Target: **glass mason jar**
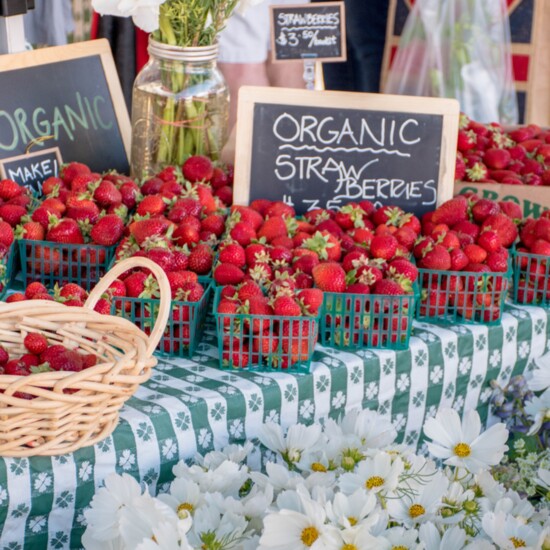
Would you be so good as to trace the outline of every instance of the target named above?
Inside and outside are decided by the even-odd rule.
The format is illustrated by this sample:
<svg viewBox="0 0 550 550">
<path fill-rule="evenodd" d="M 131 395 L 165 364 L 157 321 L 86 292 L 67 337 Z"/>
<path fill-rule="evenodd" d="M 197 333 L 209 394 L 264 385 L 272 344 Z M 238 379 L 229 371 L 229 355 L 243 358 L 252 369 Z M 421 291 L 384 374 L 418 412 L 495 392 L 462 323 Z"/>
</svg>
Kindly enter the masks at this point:
<svg viewBox="0 0 550 550">
<path fill-rule="evenodd" d="M 168 165 L 181 165 L 190 155 L 203 154 L 216 160 L 227 140 L 228 128 L 229 96 L 228 88 L 216 62 L 218 51 L 218 45 L 186 48 L 164 44 L 150 39 L 148 50 L 151 58 L 136 78 L 133 89 L 131 170 L 133 176 L 139 178 L 153 175 Z"/>
</svg>

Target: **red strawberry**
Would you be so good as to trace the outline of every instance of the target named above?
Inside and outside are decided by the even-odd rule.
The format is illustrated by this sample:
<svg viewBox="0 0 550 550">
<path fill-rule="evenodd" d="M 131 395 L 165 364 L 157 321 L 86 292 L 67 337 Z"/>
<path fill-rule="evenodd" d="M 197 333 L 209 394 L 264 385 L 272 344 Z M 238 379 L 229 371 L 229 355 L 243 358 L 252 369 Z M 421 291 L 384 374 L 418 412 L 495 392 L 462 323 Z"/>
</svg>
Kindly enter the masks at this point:
<svg viewBox="0 0 550 550">
<path fill-rule="evenodd" d="M 226 173 L 220 168 L 217 167 L 212 170 L 212 176 L 210 180 L 210 184 L 213 189 L 218 189 L 229 185 L 229 179 Z"/>
<path fill-rule="evenodd" d="M 255 231 L 258 231 L 262 225 L 264 221 L 263 216 L 257 211 L 250 207 L 246 206 L 236 205 L 231 206 L 231 217 L 236 216 L 237 221 L 241 221 L 253 227 Z"/>
<path fill-rule="evenodd" d="M 388 279 L 383 279 L 378 281 L 373 285 L 372 292 L 373 294 L 394 295 L 403 295 L 405 292 L 401 285 L 395 281 Z"/>
<path fill-rule="evenodd" d="M 78 352 L 71 350 L 65 349 L 52 355 L 48 361 L 51 369 L 55 371 L 61 371 L 78 372 L 82 370 L 83 366 L 83 358 Z M 51 347 L 57 347 L 56 345 Z"/>
<path fill-rule="evenodd" d="M 46 338 L 43 334 L 37 333 L 28 333 L 25 337 L 23 342 L 25 347 L 31 354 L 38 355 L 42 354 L 48 347 L 48 342 Z"/>
<path fill-rule="evenodd" d="M 205 275 L 209 273 L 212 268 L 213 260 L 213 255 L 211 247 L 206 244 L 198 244 L 191 252 L 189 256 L 188 269 L 200 275 Z"/>
<path fill-rule="evenodd" d="M 165 202 L 164 197 L 158 194 L 153 195 L 149 195 L 144 197 L 142 201 L 138 204 L 136 212 L 140 216 L 144 216 L 148 214 L 151 216 L 157 216 L 163 214 L 166 209 L 167 205 Z"/>
<path fill-rule="evenodd" d="M 256 237 L 256 232 L 252 226 L 245 222 L 237 222 L 231 230 L 230 233 L 231 238 L 244 247 L 248 246 Z"/>
<path fill-rule="evenodd" d="M 346 273 L 339 263 L 332 262 L 325 263 L 321 263 L 313 268 L 312 275 L 316 286 L 322 290 L 329 292 L 344 292 L 346 287 Z"/>
<path fill-rule="evenodd" d="M 0 219 L 0 244 L 4 245 L 8 249 L 14 241 L 14 232 L 11 225 Z"/>
<path fill-rule="evenodd" d="M 461 247 L 456 249 L 454 249 L 450 252 L 451 264 L 450 270 L 454 271 L 460 271 L 464 269 L 469 263 L 469 259 Z"/>
<path fill-rule="evenodd" d="M 228 243 L 220 250 L 218 258 L 221 263 L 229 263 L 241 267 L 246 264 L 246 257 L 244 248 L 240 244 L 236 243 Z"/>
<path fill-rule="evenodd" d="M 24 376 L 28 376 L 30 374 L 30 370 L 26 363 L 20 359 L 14 359 L 7 362 L 3 367 L 5 375 Z"/>
<path fill-rule="evenodd" d="M 153 247 L 145 252 L 145 256 L 153 261 L 162 268 L 165 272 L 169 272 L 173 270 L 173 255 L 171 251 L 165 248 L 159 247 Z"/>
<path fill-rule="evenodd" d="M 508 165 L 512 159 L 510 154 L 507 149 L 490 148 L 485 151 L 483 158 L 484 162 L 486 166 L 492 169 L 505 169 Z"/>
<path fill-rule="evenodd" d="M 259 285 L 252 281 L 244 281 L 239 287 L 237 292 L 238 298 L 243 304 L 247 300 L 257 297 L 263 297 L 263 292 Z"/>
<path fill-rule="evenodd" d="M 533 244 L 531 248 L 531 253 L 534 254 L 542 255 L 546 256 L 550 256 L 550 242 L 542 239 L 537 239 Z"/>
<path fill-rule="evenodd" d="M 94 311 L 101 314 L 105 315 L 109 315 L 111 312 L 111 304 L 109 300 L 105 298 L 100 298 L 94 307 Z"/>
<path fill-rule="evenodd" d="M 408 260 L 404 258 L 397 258 L 391 262 L 388 266 L 387 277 L 394 279 L 401 275 L 407 278 L 412 282 L 416 281 L 418 277 L 418 270 L 415 265 Z"/>
<path fill-rule="evenodd" d="M 521 206 L 515 202 L 511 201 L 501 201 L 497 204 L 499 204 L 501 211 L 513 220 L 520 220 L 523 216 Z"/>
<path fill-rule="evenodd" d="M 450 254 L 444 246 L 436 244 L 418 260 L 418 266 L 425 269 L 442 270 L 449 270 L 451 267 L 451 259 Z"/>
<path fill-rule="evenodd" d="M 191 247 L 197 244 L 200 240 L 200 233 L 198 229 L 189 224 L 183 223 L 177 227 L 173 233 L 172 236 L 173 241 L 179 246 L 183 246 L 187 245 Z M 200 221 L 198 224 L 200 229 Z"/>
<path fill-rule="evenodd" d="M 204 294 L 204 289 L 202 285 L 197 282 L 189 281 L 184 283 L 183 283 L 181 287 L 176 294 L 175 298 L 177 301 L 192 302 L 197 302 L 201 299 Z"/>
<path fill-rule="evenodd" d="M 468 130 L 460 129 L 458 133 L 458 138 L 457 147 L 459 151 L 463 152 L 471 150 L 475 147 L 477 142 L 477 138 L 476 134 L 472 130 Z"/>
<path fill-rule="evenodd" d="M 470 263 L 474 263 L 481 264 L 486 260 L 487 256 L 487 251 L 479 245 L 471 244 L 464 247 L 464 252 L 468 258 Z"/>
<path fill-rule="evenodd" d="M 15 302 L 24 301 L 27 299 L 23 293 L 17 292 L 7 296 L 5 299 L 6 303 L 11 303 Z"/>
<path fill-rule="evenodd" d="M 68 283 L 62 287 L 59 291 L 59 296 L 66 298 L 77 298 L 82 300 L 86 299 L 88 295 L 86 290 L 79 285 L 74 283 Z"/>
<path fill-rule="evenodd" d="M 298 302 L 293 298 L 289 296 L 280 296 L 275 299 L 273 306 L 274 314 L 278 316 L 298 316 L 302 315 L 302 311 L 300 306 Z"/>
<path fill-rule="evenodd" d="M 486 218 L 482 225 L 482 229 L 490 229 L 496 232 L 500 238 L 502 246 L 509 247 L 514 243 L 518 235 L 517 227 L 511 219 L 503 213 L 492 215 Z"/>
<path fill-rule="evenodd" d="M 237 266 L 233 264 L 219 264 L 214 270 L 213 275 L 214 279 L 217 283 L 221 285 L 232 284 L 240 284 L 243 280 L 245 275 L 243 271 Z"/>
<path fill-rule="evenodd" d="M 481 232 L 476 242 L 480 246 L 488 252 L 493 252 L 497 250 L 501 247 L 501 243 L 499 235 L 494 231 L 490 230 L 486 230 Z"/>
<path fill-rule="evenodd" d="M 53 223 L 53 224 L 46 234 L 46 240 L 59 243 L 68 244 L 84 244 L 84 239 L 78 223 L 74 220 L 69 218 L 65 218 Z"/>
<path fill-rule="evenodd" d="M 129 231 L 139 245 L 143 244 L 148 238 L 163 236 L 171 225 L 167 219 L 162 217 L 147 219 L 132 222 L 129 226 Z"/>
<path fill-rule="evenodd" d="M 399 227 L 402 216 L 406 213 L 399 207 L 386 205 L 379 208 L 373 213 L 371 217 L 372 221 L 376 226 L 383 225 L 389 225 Z"/>
<path fill-rule="evenodd" d="M 130 297 L 139 297 L 145 289 L 145 282 L 147 278 L 147 274 L 141 270 L 137 272 L 133 273 L 124 279 L 124 283 L 126 287 L 126 295 Z"/>
<path fill-rule="evenodd" d="M 196 155 L 188 158 L 184 163 L 182 167 L 182 171 L 184 178 L 192 183 L 199 182 L 209 182 L 212 178 L 214 174 L 214 168 L 211 161 L 206 156 Z"/>
<path fill-rule="evenodd" d="M 16 230 L 17 238 L 31 240 L 44 240 L 45 236 L 45 230 L 43 226 L 38 222 L 30 221 L 18 226 Z"/>
<path fill-rule="evenodd" d="M 21 218 L 26 215 L 26 208 L 18 205 L 10 204 L 4 204 L 0 206 L 0 218 L 7 222 L 11 227 L 15 227 L 17 225 L 21 222 Z"/>
<path fill-rule="evenodd" d="M 124 230 L 124 223 L 116 214 L 108 214 L 99 219 L 97 223 L 93 227 L 91 231 L 90 236 L 93 242 L 99 245 L 106 246 L 113 246 L 122 238 Z"/>
<path fill-rule="evenodd" d="M 498 214 L 500 211 L 500 206 L 494 201 L 487 199 L 482 198 L 475 202 L 471 209 L 471 213 L 474 221 L 480 224 L 490 215 Z"/>
<path fill-rule="evenodd" d="M 3 346 L 0 345 L 0 366 L 2 366 L 6 364 L 9 359 L 9 355 L 8 353 Z"/>
<path fill-rule="evenodd" d="M 378 235 L 373 237 L 370 244 L 370 253 L 372 257 L 377 258 L 388 260 L 394 257 L 399 243 L 396 238 L 391 235 Z"/>
<path fill-rule="evenodd" d="M 91 172 L 90 168 L 84 164 L 76 162 L 72 162 L 61 167 L 60 176 L 66 184 L 70 184 L 74 178 L 79 175 L 92 173 Z"/>
<path fill-rule="evenodd" d="M 448 225 L 450 227 L 459 222 L 467 220 L 468 203 L 466 198 L 462 196 L 458 196 L 445 202 L 434 211 L 432 217 L 432 222 L 435 224 L 439 224 L 443 223 Z"/>
<path fill-rule="evenodd" d="M 466 180 L 472 182 L 485 181 L 488 177 L 488 170 L 486 166 L 481 162 L 475 162 L 471 167 L 466 170 Z"/>
<path fill-rule="evenodd" d="M 35 295 L 40 294 L 47 293 L 47 289 L 42 283 L 38 282 L 32 282 L 26 287 L 25 292 L 25 297 L 29 300 L 33 299 Z"/>
<path fill-rule="evenodd" d="M 287 236 L 287 227 L 284 217 L 276 216 L 265 220 L 262 226 L 259 230 L 257 234 L 257 238 L 264 238 L 269 243 L 277 237 L 282 236 Z"/>
<path fill-rule="evenodd" d="M 222 215 L 216 214 L 211 214 L 200 221 L 201 230 L 206 231 L 213 233 L 217 237 L 221 237 L 225 229 L 225 221 Z"/>
<path fill-rule="evenodd" d="M 289 205 L 282 201 L 273 201 L 266 207 L 263 213 L 265 217 L 271 217 L 276 216 L 294 218 L 296 213 L 293 207 Z"/>
<path fill-rule="evenodd" d="M 301 290 L 297 295 L 298 299 L 301 304 L 304 315 L 309 315 L 316 316 L 319 310 L 323 303 L 324 294 L 323 294 L 322 290 L 315 288 L 307 288 Z"/>
<path fill-rule="evenodd" d="M 101 182 L 94 192 L 93 199 L 101 206 L 106 208 L 112 205 L 119 205 L 122 201 L 122 194 L 113 183 L 109 181 L 104 179 Z"/>
<path fill-rule="evenodd" d="M 4 201 L 8 201 L 22 194 L 24 190 L 24 188 L 14 181 L 9 179 L 0 180 L 0 198 Z"/>
<path fill-rule="evenodd" d="M 489 253 L 486 260 L 486 264 L 488 268 L 492 271 L 499 272 L 506 272 L 508 269 L 508 262 L 509 254 L 506 248 L 501 247 L 497 250 Z"/>
</svg>

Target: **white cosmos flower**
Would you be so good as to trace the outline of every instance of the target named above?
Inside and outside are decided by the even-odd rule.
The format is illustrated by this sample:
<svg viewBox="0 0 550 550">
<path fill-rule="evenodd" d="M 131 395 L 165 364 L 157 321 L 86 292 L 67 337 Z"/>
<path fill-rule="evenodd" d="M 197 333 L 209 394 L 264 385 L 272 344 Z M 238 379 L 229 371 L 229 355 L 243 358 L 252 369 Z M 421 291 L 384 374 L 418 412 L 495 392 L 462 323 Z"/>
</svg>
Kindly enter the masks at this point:
<svg viewBox="0 0 550 550">
<path fill-rule="evenodd" d="M 91 506 L 84 514 L 88 526 L 83 536 L 83 540 L 88 548 L 95 548 L 96 543 L 100 543 L 98 548 L 104 546 L 101 542 L 112 541 L 116 548 L 117 541 L 122 544 L 120 537 L 120 513 L 123 508 L 130 505 L 143 494 L 140 486 L 134 478 L 127 474 L 120 475 L 112 474 L 105 479 L 105 486 L 99 489 L 92 499 Z"/>
<path fill-rule="evenodd" d="M 493 511 L 496 513 L 500 512 L 504 512 L 513 516 L 526 522 L 535 514 L 535 508 L 527 499 L 523 499 L 518 493 L 512 490 L 508 490 L 505 495 L 504 498 L 500 499 L 496 504 Z"/>
<path fill-rule="evenodd" d="M 484 531 L 499 548 L 503 550 L 514 550 L 517 548 L 524 548 L 527 550 L 539 550 L 542 546 L 541 536 L 545 536 L 532 525 L 525 524 L 524 522 L 510 515 L 503 512 L 496 513 L 490 512 L 483 516 L 482 521 L 482 526 Z"/>
<path fill-rule="evenodd" d="M 247 457 L 253 449 L 253 444 L 249 441 L 242 445 L 231 444 L 227 446 L 220 451 L 212 451 L 208 453 L 203 457 L 201 455 L 197 454 L 195 461 L 204 467 L 210 469 L 214 469 L 221 465 L 224 461 L 228 460 L 239 464 L 245 461 Z"/>
<path fill-rule="evenodd" d="M 440 507 L 443 496 L 446 492 L 449 484 L 448 479 L 441 473 L 437 473 L 425 486 L 418 483 L 411 483 L 408 492 L 399 498 L 393 498 L 388 500 L 387 505 L 387 509 L 391 517 L 397 520 L 402 524 L 409 528 L 414 525 L 433 520 Z"/>
<path fill-rule="evenodd" d="M 226 460 L 214 469 L 205 470 L 200 467 L 196 469 L 191 468 L 187 476 L 200 486 L 202 492 L 219 492 L 226 496 L 233 496 L 237 497 L 239 490 L 249 477 L 247 466 L 242 466 L 231 461 Z"/>
<path fill-rule="evenodd" d="M 366 459 L 360 462 L 355 471 L 356 472 L 343 474 L 340 478 L 339 482 L 340 488 L 344 494 L 352 494 L 359 488 L 376 493 L 380 492 L 386 494 L 397 489 L 399 475 L 403 472 L 404 467 L 400 456 L 394 459 L 390 454 L 383 452 L 378 452 L 374 457 Z"/>
<path fill-rule="evenodd" d="M 172 524 L 177 529 L 178 519 L 177 515 L 169 506 L 145 493 L 141 498 L 135 499 L 130 506 L 125 506 L 121 511 L 120 528 L 121 536 L 124 541 L 127 548 L 136 548 L 140 543 L 146 539 L 150 539 L 154 534 L 154 529 L 167 522 Z"/>
<path fill-rule="evenodd" d="M 534 361 L 537 367 L 535 370 L 531 371 L 527 377 L 527 383 L 529 388 L 533 391 L 544 391 L 550 387 L 550 353 L 547 353 Z"/>
<path fill-rule="evenodd" d="M 334 529 L 334 537 L 326 547 L 326 550 L 391 550 L 392 547 L 388 541 L 381 537 L 377 537 L 371 534 L 369 525 L 365 523 L 354 528 L 350 528 L 341 530 Z"/>
<path fill-rule="evenodd" d="M 423 433 L 433 441 L 427 443 L 430 453 L 437 458 L 444 459 L 445 464 L 464 468 L 473 473 L 477 473 L 499 463 L 508 448 L 505 444 L 508 437 L 508 431 L 502 423 L 496 424 L 481 434 L 481 424 L 479 414 L 474 410 L 465 411 L 462 423 L 457 412 L 452 409 L 441 409 L 434 418 L 426 420 Z"/>
<path fill-rule="evenodd" d="M 267 515 L 264 519 L 264 529 L 260 539 L 259 550 L 310 550 L 325 550 L 335 536 L 334 529 L 326 524 L 326 512 L 321 504 L 300 493 L 302 512 L 285 509 Z"/>
<path fill-rule="evenodd" d="M 167 0 L 92 0 L 92 5 L 95 11 L 102 15 L 110 15 L 122 17 L 126 17 L 131 16 L 136 26 L 147 32 L 153 32 L 159 28 L 159 7 Z"/>
<path fill-rule="evenodd" d="M 237 540 L 241 538 L 246 529 L 248 524 L 245 518 L 239 515 L 229 512 L 221 513 L 217 506 L 209 504 L 205 504 L 196 511 L 193 520 L 193 524 L 188 534 L 187 538 L 194 548 L 202 548 L 206 537 L 211 538 L 210 547 L 222 548 L 221 541 L 225 539 Z"/>
<path fill-rule="evenodd" d="M 446 524 L 452 524 L 460 522 L 464 518 L 465 514 L 463 506 L 465 502 L 474 500 L 475 494 L 473 490 L 467 489 L 459 482 L 452 482 L 443 498 L 443 507 L 450 513 L 442 517 L 439 522 Z"/>
<path fill-rule="evenodd" d="M 294 463 L 299 462 L 302 452 L 307 449 L 312 449 L 319 443 L 322 433 L 322 429 L 320 424 L 314 424 L 310 426 L 306 426 L 302 424 L 297 424 L 290 427 L 285 436 L 280 425 L 273 423 L 267 423 L 262 426 L 258 436 L 262 444 L 270 450 L 278 452 L 290 463 Z"/>
<path fill-rule="evenodd" d="M 304 480 L 302 476 L 296 472 L 290 471 L 286 465 L 285 465 L 268 462 L 265 467 L 267 475 L 254 471 L 250 472 L 250 478 L 261 487 L 265 489 L 270 484 L 276 492 L 277 492 L 287 489 L 295 489 L 299 484 L 303 484 Z"/>
<path fill-rule="evenodd" d="M 550 470 L 545 469 L 541 467 L 538 471 L 537 474 L 537 483 L 541 486 L 550 491 Z"/>
<path fill-rule="evenodd" d="M 539 431 L 543 423 L 550 421 L 550 387 L 539 397 L 535 396 L 529 401 L 525 402 L 525 412 L 529 418 L 533 418 L 533 423 L 527 435 L 533 435 Z"/>
<path fill-rule="evenodd" d="M 377 500 L 373 493 L 366 493 L 363 489 L 359 489 L 347 497 L 342 493 L 337 493 L 331 502 L 327 502 L 326 508 L 327 516 L 330 522 L 340 528 L 348 529 L 352 527 L 365 525 L 369 526 L 377 521 L 379 515 L 374 512 L 377 506 Z"/>
<path fill-rule="evenodd" d="M 153 528 L 153 538 L 145 540 L 136 547 L 136 550 L 193 550 L 188 541 L 186 536 L 190 523 L 180 521 L 176 526 L 169 522 L 162 523 Z"/>
<path fill-rule="evenodd" d="M 177 514 L 180 519 L 184 519 L 193 513 L 204 501 L 201 495 L 201 490 L 198 484 L 190 480 L 183 478 L 177 478 L 171 483 L 169 493 L 159 495 L 158 498 L 173 509 Z"/>
<path fill-rule="evenodd" d="M 402 527 L 393 527 L 381 533 L 381 539 L 387 541 L 388 546 L 381 546 L 381 548 L 399 548 L 399 550 L 423 550 L 423 544 L 418 544 L 418 531 L 415 529 L 406 529 Z"/>
<path fill-rule="evenodd" d="M 389 419 L 381 416 L 377 412 L 366 409 L 359 412 L 354 425 L 354 432 L 362 441 L 367 448 L 373 449 L 378 449 L 386 447 L 394 443 L 397 433 L 393 425 Z"/>
<path fill-rule="evenodd" d="M 466 535 L 465 531 L 457 526 L 450 528 L 441 535 L 436 526 L 433 523 L 429 522 L 420 526 L 419 531 L 419 540 L 425 544 L 425 550 L 464 550 L 466 539 Z"/>
<path fill-rule="evenodd" d="M 490 501 L 493 506 L 501 499 L 505 496 L 506 491 L 503 485 L 497 482 L 489 472 L 484 471 L 475 476 L 476 485 L 481 489 L 482 496 Z"/>
</svg>

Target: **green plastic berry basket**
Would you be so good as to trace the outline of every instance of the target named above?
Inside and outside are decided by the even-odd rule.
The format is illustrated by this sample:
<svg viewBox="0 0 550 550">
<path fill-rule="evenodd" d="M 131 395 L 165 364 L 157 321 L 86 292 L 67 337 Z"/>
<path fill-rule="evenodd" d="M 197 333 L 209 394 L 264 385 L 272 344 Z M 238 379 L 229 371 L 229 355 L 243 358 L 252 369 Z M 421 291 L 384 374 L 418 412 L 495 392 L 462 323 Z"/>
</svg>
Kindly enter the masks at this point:
<svg viewBox="0 0 550 550">
<path fill-rule="evenodd" d="M 512 301 L 517 304 L 524 305 L 535 305 L 545 307 L 550 307 L 550 257 L 513 250 L 513 280 Z"/>
<path fill-rule="evenodd" d="M 309 372 L 314 349 L 318 339 L 318 332 L 321 313 L 316 316 L 272 316 L 217 313 L 223 287 L 216 287 L 214 301 L 214 314 L 218 341 L 219 363 L 221 369 L 243 369 L 262 372 L 273 372 L 277 371 L 307 373 Z"/>
<path fill-rule="evenodd" d="M 324 311 L 321 322 L 321 344 L 334 348 L 352 350 L 362 348 L 389 349 L 399 350 L 408 348 L 415 311 L 415 302 L 418 297 L 418 286 L 415 282 L 412 294 L 400 295 L 396 296 L 372 294 L 340 293 L 326 292 L 324 296 Z"/>
<path fill-rule="evenodd" d="M 484 273 L 459 271 L 443 271 L 424 269 L 419 269 L 419 277 L 421 292 L 417 305 L 416 318 L 420 321 L 436 324 L 476 324 L 495 325 L 500 323 L 505 303 L 511 284 L 512 271 L 510 261 L 508 271 L 504 272 L 488 272 Z"/>
<path fill-rule="evenodd" d="M 78 284 L 89 291 L 109 269 L 110 262 L 117 246 L 107 247 L 90 244 L 83 245 L 65 244 L 21 239 L 19 243 L 19 250 L 23 283 L 27 284 L 38 280 L 48 287 L 53 287 L 56 283 L 62 285 L 71 282 Z"/>
<path fill-rule="evenodd" d="M 171 301 L 171 311 L 166 328 L 155 352 L 158 355 L 176 357 L 192 357 L 202 337 L 212 288 L 211 279 L 203 278 L 198 280 L 203 285 L 205 292 L 198 302 Z M 160 306 L 160 300 L 152 298 L 141 298 L 115 297 L 111 305 L 111 314 L 122 317 L 127 319 L 146 332 L 152 331 Z"/>
<path fill-rule="evenodd" d="M 9 289 L 9 285 L 11 284 L 13 275 L 14 275 L 13 271 L 15 264 L 15 258 L 17 251 L 15 244 L 12 244 L 8 250 L 7 254 L 2 258 L 0 260 L 0 300 L 4 299 Z"/>
</svg>

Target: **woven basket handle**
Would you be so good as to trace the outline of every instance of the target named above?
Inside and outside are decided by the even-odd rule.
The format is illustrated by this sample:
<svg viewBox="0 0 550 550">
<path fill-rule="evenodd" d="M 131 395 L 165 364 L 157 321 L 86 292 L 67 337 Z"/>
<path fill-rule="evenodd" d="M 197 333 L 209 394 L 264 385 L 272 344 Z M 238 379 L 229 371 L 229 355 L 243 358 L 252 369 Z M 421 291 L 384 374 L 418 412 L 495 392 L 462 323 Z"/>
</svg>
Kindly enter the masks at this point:
<svg viewBox="0 0 550 550">
<path fill-rule="evenodd" d="M 146 268 L 150 270 L 158 281 L 160 292 L 160 306 L 154 327 L 149 337 L 147 348 L 147 353 L 150 357 L 155 350 L 165 330 L 169 317 L 171 309 L 171 291 L 167 277 L 163 269 L 157 264 L 149 259 L 141 257 L 132 257 L 123 260 L 111 268 L 100 280 L 90 293 L 83 307 L 85 307 L 93 310 L 98 301 L 107 290 L 112 283 L 122 274 L 127 271 L 136 268 Z"/>
</svg>

